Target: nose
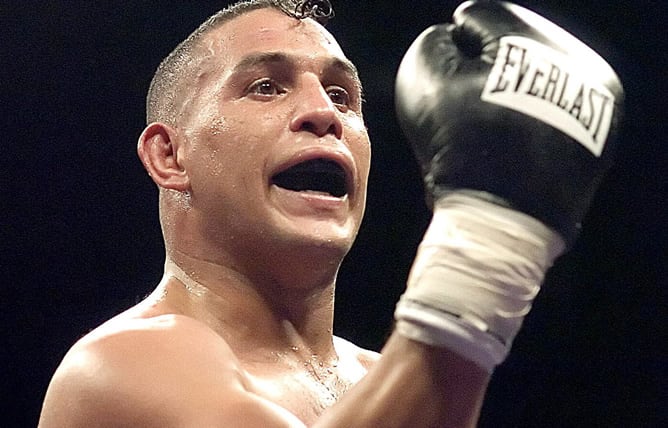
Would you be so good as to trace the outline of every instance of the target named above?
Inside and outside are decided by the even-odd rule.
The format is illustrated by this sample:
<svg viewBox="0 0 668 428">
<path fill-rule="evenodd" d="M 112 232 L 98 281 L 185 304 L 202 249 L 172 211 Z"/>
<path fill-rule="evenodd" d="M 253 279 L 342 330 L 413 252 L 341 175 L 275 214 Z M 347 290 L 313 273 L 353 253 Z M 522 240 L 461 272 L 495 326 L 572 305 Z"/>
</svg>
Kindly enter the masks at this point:
<svg viewBox="0 0 668 428">
<path fill-rule="evenodd" d="M 339 111 L 330 98 L 325 89 L 317 78 L 314 75 L 313 78 L 304 78 L 305 82 L 300 89 L 301 96 L 297 97 L 297 106 L 293 117 L 290 123 L 290 131 L 297 132 L 303 131 L 312 133 L 320 137 L 332 135 L 338 139 L 342 139 L 343 127 Z"/>
</svg>

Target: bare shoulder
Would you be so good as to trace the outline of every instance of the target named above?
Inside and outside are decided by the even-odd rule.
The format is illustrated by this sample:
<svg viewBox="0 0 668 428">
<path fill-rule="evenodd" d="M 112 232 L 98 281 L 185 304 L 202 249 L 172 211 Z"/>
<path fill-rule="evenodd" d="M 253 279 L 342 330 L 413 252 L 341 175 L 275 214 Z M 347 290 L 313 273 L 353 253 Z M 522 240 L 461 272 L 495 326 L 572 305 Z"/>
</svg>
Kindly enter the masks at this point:
<svg viewBox="0 0 668 428">
<path fill-rule="evenodd" d="M 337 336 L 334 336 L 334 345 L 341 360 L 353 360 L 362 366 L 365 370 L 369 370 L 373 364 L 379 360 L 381 355 L 379 353 L 369 350 L 360 347 L 347 340 Z"/>
<path fill-rule="evenodd" d="M 171 315 L 161 315 L 156 317 L 146 318 L 116 317 L 86 335 L 71 348 L 56 371 L 47 391 L 40 426 L 47 426 L 83 426 L 93 420 L 100 422 L 115 418 L 117 423 L 144 423 L 145 415 L 162 415 L 167 423 L 181 416 L 173 414 L 181 409 L 175 399 L 180 390 L 199 384 L 198 388 L 206 387 L 216 389 L 223 385 L 241 384 L 241 377 L 235 373 L 234 356 L 224 342 L 186 317 Z M 214 383 L 203 374 L 214 370 L 221 370 L 226 380 Z"/>
<path fill-rule="evenodd" d="M 181 315 L 161 315 L 150 318 L 116 317 L 86 335 L 71 348 L 56 371 L 47 391 L 40 421 L 40 427 L 65 426 L 89 426 L 93 420 L 96 426 L 211 426 L 230 421 L 244 408 L 251 407 L 259 420 L 278 421 L 267 426 L 290 426 L 290 416 L 248 392 L 247 380 L 233 352 L 220 336 L 196 320 Z"/>
</svg>

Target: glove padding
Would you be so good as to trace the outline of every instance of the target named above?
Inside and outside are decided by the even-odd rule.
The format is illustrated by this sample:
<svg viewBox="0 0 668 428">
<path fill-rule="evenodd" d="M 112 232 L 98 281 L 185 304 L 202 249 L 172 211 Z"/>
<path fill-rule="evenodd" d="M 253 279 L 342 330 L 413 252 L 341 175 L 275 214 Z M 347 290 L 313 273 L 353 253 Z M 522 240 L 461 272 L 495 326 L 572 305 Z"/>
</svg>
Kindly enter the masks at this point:
<svg viewBox="0 0 668 428">
<path fill-rule="evenodd" d="M 616 130 L 621 114 L 623 92 L 620 81 L 609 65 L 591 49 L 556 25 L 528 10 L 506 2 L 471 1 L 463 4 L 453 13 L 454 24 L 433 25 L 418 37 L 404 57 L 396 81 L 396 106 L 401 126 L 412 145 L 422 168 L 428 196 L 434 200 L 450 191 L 466 189 L 479 197 L 529 214 L 560 233 L 569 245 L 573 243 L 597 187 L 611 164 Z"/>
</svg>

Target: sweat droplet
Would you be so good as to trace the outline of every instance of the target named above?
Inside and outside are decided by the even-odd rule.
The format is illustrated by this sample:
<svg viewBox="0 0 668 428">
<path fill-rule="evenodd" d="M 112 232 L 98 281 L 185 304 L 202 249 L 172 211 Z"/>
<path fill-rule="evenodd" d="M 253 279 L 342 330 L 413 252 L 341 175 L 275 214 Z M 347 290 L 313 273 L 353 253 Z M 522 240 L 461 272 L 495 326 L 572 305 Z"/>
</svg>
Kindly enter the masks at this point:
<svg viewBox="0 0 668 428">
<path fill-rule="evenodd" d="M 216 119 L 211 123 L 210 128 L 209 130 L 211 135 L 219 135 L 223 132 L 229 130 L 229 126 L 224 118 L 221 117 Z"/>
</svg>

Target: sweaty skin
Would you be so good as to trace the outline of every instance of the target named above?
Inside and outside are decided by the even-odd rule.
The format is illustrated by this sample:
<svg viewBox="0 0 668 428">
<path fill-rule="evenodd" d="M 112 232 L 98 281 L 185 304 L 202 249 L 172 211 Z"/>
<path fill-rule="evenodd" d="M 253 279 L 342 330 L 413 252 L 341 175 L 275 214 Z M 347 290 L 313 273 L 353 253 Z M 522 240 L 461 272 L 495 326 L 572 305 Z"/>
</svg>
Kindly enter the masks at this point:
<svg viewBox="0 0 668 428">
<path fill-rule="evenodd" d="M 139 148 L 145 163 L 158 164 L 155 146 L 172 144 L 187 184 L 158 182 L 168 193 L 162 205 L 168 255 L 165 275 L 159 286 L 146 300 L 91 332 L 70 351 L 56 376 L 71 376 L 87 370 L 96 375 L 85 378 L 91 391 L 115 395 L 120 402 L 138 403 L 133 394 L 141 395 L 146 405 L 188 421 L 195 409 L 218 415 L 238 405 L 228 399 L 237 389 L 287 420 L 310 423 L 364 375 L 376 355 L 332 336 L 333 287 L 340 260 L 352 243 L 362 218 L 371 149 L 361 113 L 361 89 L 357 76 L 332 36 L 311 20 L 298 21 L 272 9 L 261 9 L 237 18 L 206 35 L 201 66 L 177 128 L 152 124 L 144 134 Z M 271 185 L 271 176 L 288 163 L 310 157 L 329 157 L 347 165 L 350 176 L 349 192 L 344 198 L 292 192 Z M 174 173 L 162 165 L 147 167 L 155 180 Z M 175 202 L 171 194 L 187 189 L 189 200 Z M 189 397 L 186 405 L 181 396 L 186 390 Z"/>
<path fill-rule="evenodd" d="M 371 148 L 361 112 L 361 89 L 356 72 L 332 36 L 312 19 L 297 20 L 273 9 L 259 9 L 237 17 L 204 36 L 201 66 L 184 94 L 176 127 L 157 122 L 147 126 L 139 140 L 138 153 L 151 177 L 160 188 L 160 207 L 166 250 L 165 274 L 156 289 L 143 301 L 89 333 L 70 349 L 48 388 L 40 422 L 41 427 L 119 426 L 168 427 L 245 426 L 249 427 L 354 426 L 450 426 L 445 413 L 455 426 L 474 425 L 489 376 L 446 350 L 434 349 L 393 334 L 381 358 L 332 335 L 335 280 L 341 261 L 352 245 L 363 217 Z M 347 195 L 338 198 L 321 192 L 292 192 L 274 185 L 271 177 L 291 165 L 312 158 L 327 158 L 343 166 L 347 177 Z"/>
</svg>

